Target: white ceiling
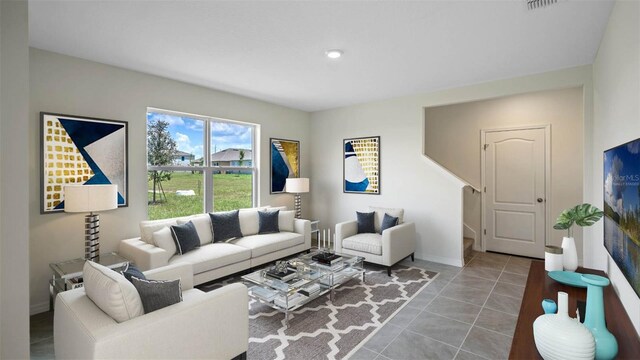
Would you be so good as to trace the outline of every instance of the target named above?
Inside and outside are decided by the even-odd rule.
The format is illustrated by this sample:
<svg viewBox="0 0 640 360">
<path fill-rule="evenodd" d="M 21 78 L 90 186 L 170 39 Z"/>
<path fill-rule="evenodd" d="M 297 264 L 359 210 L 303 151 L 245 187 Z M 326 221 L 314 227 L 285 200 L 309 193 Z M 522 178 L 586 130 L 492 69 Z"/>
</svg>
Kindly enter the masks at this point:
<svg viewBox="0 0 640 360">
<path fill-rule="evenodd" d="M 481 1 L 389 1 L 375 2 L 353 1 L 228 1 L 55 1 L 29 0 L 30 45 L 35 47 L 247 96 L 307 111 L 314 111 L 541 72 L 592 63 L 594 59 L 613 4 L 610 0 L 585 1 L 560 0 L 556 5 L 528 11 L 525 0 Z M 331 48 L 344 49 L 344 57 L 337 61 L 328 60 L 323 52 Z"/>
</svg>

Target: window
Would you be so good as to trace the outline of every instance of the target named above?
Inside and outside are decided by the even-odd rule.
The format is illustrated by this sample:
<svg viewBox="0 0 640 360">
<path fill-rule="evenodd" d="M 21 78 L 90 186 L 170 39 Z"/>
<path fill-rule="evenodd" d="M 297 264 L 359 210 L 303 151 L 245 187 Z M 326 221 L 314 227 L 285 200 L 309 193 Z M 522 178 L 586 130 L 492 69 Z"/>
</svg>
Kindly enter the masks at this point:
<svg viewBox="0 0 640 360">
<path fill-rule="evenodd" d="M 190 215 L 203 212 L 222 211 L 248 207 L 252 207 L 256 199 L 257 168 L 254 166 L 253 155 L 257 125 L 156 109 L 148 109 L 147 116 L 148 219 L 158 219 Z"/>
</svg>

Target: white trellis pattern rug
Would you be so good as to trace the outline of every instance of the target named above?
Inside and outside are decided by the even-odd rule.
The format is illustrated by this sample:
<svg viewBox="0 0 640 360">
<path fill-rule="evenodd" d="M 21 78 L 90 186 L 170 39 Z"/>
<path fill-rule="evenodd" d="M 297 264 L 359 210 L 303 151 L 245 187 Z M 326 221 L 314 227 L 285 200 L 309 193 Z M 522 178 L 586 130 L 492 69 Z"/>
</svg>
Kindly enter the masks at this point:
<svg viewBox="0 0 640 360">
<path fill-rule="evenodd" d="M 288 326 L 285 321 L 284 314 L 254 300 L 249 300 L 249 342 L 248 359 L 343 359 L 361 342 L 372 335 L 422 289 L 436 277 L 437 273 L 413 267 L 394 266 L 391 277 L 387 276 L 386 269 L 367 267 L 364 284 L 358 277 L 335 289 L 334 302 L 329 301 L 329 293 L 291 313 Z M 206 291 L 219 286 L 212 285 L 211 288 L 201 288 Z M 225 283 L 234 281 L 229 279 Z"/>
</svg>

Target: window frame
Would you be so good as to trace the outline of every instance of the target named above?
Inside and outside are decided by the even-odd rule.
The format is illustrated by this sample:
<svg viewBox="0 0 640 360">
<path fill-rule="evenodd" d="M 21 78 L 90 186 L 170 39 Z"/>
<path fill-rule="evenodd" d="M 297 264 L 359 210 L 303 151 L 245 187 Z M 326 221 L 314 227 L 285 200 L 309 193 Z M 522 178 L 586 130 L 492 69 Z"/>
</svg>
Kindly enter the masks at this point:
<svg viewBox="0 0 640 360">
<path fill-rule="evenodd" d="M 251 170 L 252 178 L 252 207 L 257 207 L 259 196 L 259 161 L 255 161 L 258 157 L 257 138 L 259 135 L 260 124 L 251 123 L 209 116 L 206 116 L 151 107 L 147 107 L 147 114 L 152 113 L 163 114 L 173 116 L 186 117 L 195 120 L 203 121 L 203 162 L 202 166 L 198 165 L 188 166 L 173 165 L 161 166 L 153 166 L 148 163 L 148 141 L 145 139 L 147 175 L 149 171 L 200 171 L 203 175 L 203 208 L 205 213 L 214 212 L 214 193 L 213 189 L 214 185 L 213 178 L 214 172 L 221 171 L 244 171 Z M 212 123 L 227 123 L 237 125 L 246 126 L 251 128 L 251 147 L 252 155 L 251 166 L 227 166 L 211 165 L 211 156 L 212 148 L 211 137 Z M 147 205 L 147 219 L 149 211 L 149 205 Z M 146 125 L 148 129 L 148 119 Z"/>
</svg>

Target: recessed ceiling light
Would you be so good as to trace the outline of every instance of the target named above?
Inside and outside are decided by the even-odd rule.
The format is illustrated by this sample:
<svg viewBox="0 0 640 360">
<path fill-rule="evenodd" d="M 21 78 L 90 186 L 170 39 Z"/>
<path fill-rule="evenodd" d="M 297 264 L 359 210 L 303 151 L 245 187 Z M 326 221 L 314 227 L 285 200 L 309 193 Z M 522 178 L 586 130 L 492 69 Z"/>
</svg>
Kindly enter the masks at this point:
<svg viewBox="0 0 640 360">
<path fill-rule="evenodd" d="M 332 59 L 336 59 L 340 58 L 343 54 L 343 51 L 338 49 L 330 49 L 332 50 L 327 50 L 325 53 L 328 58 Z"/>
</svg>

